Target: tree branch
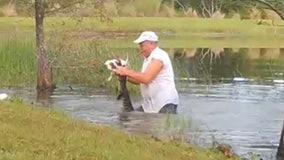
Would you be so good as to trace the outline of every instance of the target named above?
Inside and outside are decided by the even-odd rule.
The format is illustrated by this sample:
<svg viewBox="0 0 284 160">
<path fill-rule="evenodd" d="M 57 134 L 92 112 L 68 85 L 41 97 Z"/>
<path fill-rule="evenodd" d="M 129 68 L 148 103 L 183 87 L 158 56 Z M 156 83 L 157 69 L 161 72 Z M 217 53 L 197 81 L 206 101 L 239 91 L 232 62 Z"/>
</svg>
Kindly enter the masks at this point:
<svg viewBox="0 0 284 160">
<path fill-rule="evenodd" d="M 265 5 L 270 9 L 280 16 L 281 19 L 284 20 L 284 15 L 282 15 L 282 13 L 277 9 L 269 3 L 263 0 L 254 0 Z"/>
<path fill-rule="evenodd" d="M 84 1 L 82 0 L 77 0 L 79 1 L 75 1 L 71 3 L 69 3 L 65 5 L 55 9 L 51 10 L 46 10 L 45 14 L 46 12 L 46 15 L 50 15 L 55 12 L 57 12 L 61 10 L 63 10 L 72 6 L 76 4 L 82 3 Z"/>
<path fill-rule="evenodd" d="M 185 8 L 182 3 L 179 2 L 179 0 L 176 0 L 177 4 L 181 7 L 182 7 L 184 13 L 185 15 L 186 11 Z"/>
</svg>

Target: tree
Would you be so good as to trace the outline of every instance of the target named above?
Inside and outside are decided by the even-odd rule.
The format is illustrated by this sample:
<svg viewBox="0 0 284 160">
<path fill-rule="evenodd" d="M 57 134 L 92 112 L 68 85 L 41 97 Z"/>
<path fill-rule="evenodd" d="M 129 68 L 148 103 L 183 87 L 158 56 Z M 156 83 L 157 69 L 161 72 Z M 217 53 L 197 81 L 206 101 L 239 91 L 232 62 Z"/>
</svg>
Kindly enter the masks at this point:
<svg viewBox="0 0 284 160">
<path fill-rule="evenodd" d="M 233 5 L 229 5 L 232 7 L 223 7 L 226 8 L 233 8 L 233 10 L 237 9 L 241 9 L 241 11 L 250 12 L 253 7 L 255 7 L 261 10 L 266 9 L 274 11 L 283 21 L 284 19 L 284 1 L 282 0 L 234 0 L 227 0 L 229 1 L 223 0 L 219 0 L 225 2 L 224 4 L 226 5 L 226 4 L 230 3 Z"/>
<path fill-rule="evenodd" d="M 34 4 L 35 8 L 35 19 L 36 25 L 35 29 L 36 33 L 36 45 L 37 67 L 37 87 L 38 91 L 53 91 L 55 87 L 52 76 L 52 65 L 48 56 L 48 54 L 46 46 L 44 39 L 44 23 L 43 25 L 44 19 L 46 14 L 52 14 L 60 12 L 58 11 L 71 10 L 79 6 L 78 5 L 78 4 L 82 4 L 86 1 L 84 0 L 63 0 L 59 1 L 55 0 L 35 0 Z M 100 4 L 104 2 L 101 0 L 95 0 L 94 3 L 95 7 L 99 7 L 100 8 L 103 6 Z M 103 10 L 99 10 L 100 13 Z M 102 13 L 101 16 L 103 15 Z"/>
<path fill-rule="evenodd" d="M 264 5 L 267 8 L 265 9 L 269 9 L 273 11 L 283 20 L 284 20 L 284 1 L 282 0 L 253 0 L 259 3 Z"/>
<path fill-rule="evenodd" d="M 13 0 L 1 0 L 0 2 L 0 6 L 3 6 L 10 3 L 13 3 Z"/>
<path fill-rule="evenodd" d="M 44 90 L 48 90 L 52 91 L 55 87 L 53 83 L 52 76 L 52 68 L 49 60 L 48 57 L 44 40 L 43 19 L 44 21 L 45 11 L 44 0 L 35 0 L 35 13 L 36 29 L 35 27 L 36 33 L 36 46 L 37 66 L 37 89 L 42 91 Z"/>
<path fill-rule="evenodd" d="M 229 14 L 243 12 L 243 11 L 248 9 L 245 3 L 241 0 L 191 0 L 190 2 L 185 5 L 192 7 L 191 8 L 196 11 L 199 16 L 204 17 L 213 17 L 215 13 L 219 11 L 220 12 L 228 15 Z M 181 2 L 179 3 L 184 5 L 185 2 L 183 1 L 178 1 Z"/>
<path fill-rule="evenodd" d="M 283 21 L 284 19 L 284 1 L 282 0 L 190 0 L 186 1 L 182 0 L 176 0 L 176 1 L 180 8 L 184 9 L 185 7 L 183 6 L 189 6 L 194 10 L 196 11 L 199 16 L 204 17 L 212 17 L 213 14 L 217 11 L 219 11 L 226 14 L 226 16 L 230 15 L 234 13 L 238 13 L 243 16 L 249 14 L 252 10 L 252 8 L 256 7 L 261 10 L 262 9 L 268 9 L 273 11 L 280 16 Z"/>
<path fill-rule="evenodd" d="M 50 14 L 65 10 L 73 9 L 77 7 L 76 4 L 80 4 L 84 3 L 84 0 L 63 0 L 59 1 L 55 0 L 35 0 L 34 2 L 35 16 L 35 20 L 36 24 L 35 28 L 36 36 L 36 45 L 37 67 L 37 101 L 43 104 L 43 105 L 47 105 L 50 100 L 50 96 L 53 91 L 55 88 L 55 84 L 53 83 L 52 70 L 52 63 L 51 63 L 48 55 L 47 48 L 45 43 L 44 30 L 44 19 L 46 14 Z M 99 7 L 99 13 L 103 12 L 102 8 L 101 10 L 102 5 L 101 5 L 103 1 L 101 0 L 96 0 L 94 4 L 95 4 L 95 7 Z M 104 16 L 104 14 L 100 14 L 100 18 Z"/>
</svg>

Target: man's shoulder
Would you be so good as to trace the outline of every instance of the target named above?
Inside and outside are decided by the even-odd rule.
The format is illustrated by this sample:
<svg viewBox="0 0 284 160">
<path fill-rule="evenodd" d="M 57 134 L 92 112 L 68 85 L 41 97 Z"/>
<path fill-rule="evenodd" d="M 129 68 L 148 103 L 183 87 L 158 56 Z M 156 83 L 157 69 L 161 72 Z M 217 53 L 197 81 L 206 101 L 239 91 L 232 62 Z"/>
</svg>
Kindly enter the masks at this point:
<svg viewBox="0 0 284 160">
<path fill-rule="evenodd" d="M 158 47 L 154 49 L 153 54 L 165 55 L 169 55 L 168 54 L 165 50 Z"/>
</svg>

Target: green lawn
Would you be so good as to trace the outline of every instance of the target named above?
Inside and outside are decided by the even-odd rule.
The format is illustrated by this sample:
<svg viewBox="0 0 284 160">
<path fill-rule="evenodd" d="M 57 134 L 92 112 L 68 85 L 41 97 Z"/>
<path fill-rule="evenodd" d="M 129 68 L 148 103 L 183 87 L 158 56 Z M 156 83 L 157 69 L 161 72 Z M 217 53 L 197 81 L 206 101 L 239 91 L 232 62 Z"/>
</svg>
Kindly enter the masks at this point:
<svg viewBox="0 0 284 160">
<path fill-rule="evenodd" d="M 63 38 L 73 42 L 80 40 L 80 42 L 84 41 L 100 39 L 105 39 L 110 46 L 115 47 L 135 47 L 131 40 L 135 37 L 142 31 L 147 30 L 152 30 L 158 32 L 162 45 L 167 48 L 190 47 L 284 47 L 284 23 L 280 21 L 273 22 L 278 25 L 273 25 L 271 20 L 264 21 L 262 25 L 258 25 L 256 20 L 222 19 L 208 19 L 177 17 L 173 18 L 157 17 L 117 17 L 112 19 L 113 23 L 102 23 L 96 18 L 72 18 L 62 17 L 64 18 L 47 17 L 45 20 L 45 30 L 47 35 L 47 39 L 52 42 L 61 42 Z M 24 37 L 34 38 L 34 18 L 8 17 L 2 17 L 0 20 L 0 34 L 4 35 L 0 39 L 4 40 L 11 36 L 20 39 Z M 130 40 L 122 41 L 117 40 L 114 36 L 107 36 L 106 32 L 119 32 L 126 33 L 126 37 L 130 37 Z M 97 33 L 104 33 L 98 35 Z"/>
<path fill-rule="evenodd" d="M 119 56 L 124 58 L 128 56 L 134 66 L 138 66 L 139 58 L 137 58 L 137 45 L 132 42 L 143 30 L 155 30 L 159 36 L 159 41 L 160 47 L 171 50 L 197 48 L 284 48 L 284 32 L 283 21 L 274 22 L 279 25 L 272 25 L 271 20 L 264 21 L 262 25 L 258 25 L 256 20 L 220 19 L 208 19 L 177 17 L 173 18 L 157 17 L 117 17 L 112 19 L 112 23 L 100 23 L 97 18 L 78 18 L 56 17 L 47 17 L 45 20 L 45 39 L 50 58 L 53 63 L 55 80 L 58 84 L 65 83 L 89 84 L 95 82 L 99 82 L 98 86 L 105 86 L 105 80 L 109 73 L 105 69 L 104 60 Z M 36 66 L 34 20 L 33 18 L 14 17 L 0 17 L 0 68 L 0 78 L 3 86 L 23 85 L 35 83 L 36 79 Z"/>
<path fill-rule="evenodd" d="M 45 20 L 45 26 L 47 30 L 67 29 L 76 28 L 87 28 L 92 29 L 98 31 L 124 31 L 122 32 L 134 31 L 135 32 L 150 29 L 162 32 L 166 32 L 180 34 L 184 35 L 184 33 L 190 34 L 205 33 L 211 32 L 214 33 L 238 34 L 251 35 L 257 35 L 262 34 L 267 35 L 271 35 L 270 29 L 283 29 L 283 22 L 276 22 L 280 25 L 272 25 L 271 20 L 265 21 L 264 25 L 258 25 L 256 20 L 223 19 L 209 19 L 177 17 L 173 18 L 157 17 L 126 17 L 112 18 L 113 23 L 102 23 L 96 18 L 62 18 L 47 17 Z M 0 30 L 13 30 L 15 29 L 29 31 L 34 29 L 34 18 L 9 17 L 0 17 Z M 283 32 L 280 34 L 284 34 Z"/>
</svg>

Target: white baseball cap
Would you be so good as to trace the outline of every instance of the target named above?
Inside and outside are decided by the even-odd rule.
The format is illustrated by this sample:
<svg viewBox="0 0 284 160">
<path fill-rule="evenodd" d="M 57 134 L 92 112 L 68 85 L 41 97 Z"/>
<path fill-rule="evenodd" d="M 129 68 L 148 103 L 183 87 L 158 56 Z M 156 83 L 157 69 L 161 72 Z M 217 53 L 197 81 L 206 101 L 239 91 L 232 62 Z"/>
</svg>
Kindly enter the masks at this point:
<svg viewBox="0 0 284 160">
<path fill-rule="evenodd" d="M 134 39 L 134 43 L 137 43 L 138 44 L 145 41 L 154 41 L 154 42 L 158 41 L 158 36 L 154 33 L 156 32 L 150 31 L 146 31 L 142 32 L 140 36 L 135 40 Z"/>
</svg>

